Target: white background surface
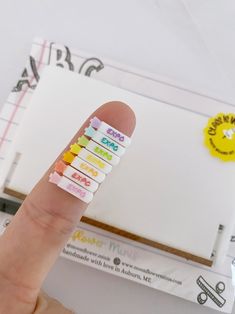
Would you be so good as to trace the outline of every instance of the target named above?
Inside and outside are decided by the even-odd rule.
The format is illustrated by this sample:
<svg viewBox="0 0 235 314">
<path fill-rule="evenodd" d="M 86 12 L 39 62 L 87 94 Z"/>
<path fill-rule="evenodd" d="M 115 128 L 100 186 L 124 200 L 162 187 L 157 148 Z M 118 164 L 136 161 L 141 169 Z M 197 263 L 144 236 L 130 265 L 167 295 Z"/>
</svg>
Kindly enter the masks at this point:
<svg viewBox="0 0 235 314">
<path fill-rule="evenodd" d="M 233 41 L 235 24 L 234 20 L 235 6 L 232 2 L 220 2 L 220 0 L 187 1 L 165 0 L 124 0 L 114 1 L 102 0 L 96 1 L 66 0 L 20 0 L 1 1 L 0 8 L 0 24 L 1 46 L 0 71 L 1 84 L 0 95 L 0 103 L 3 103 L 22 70 L 34 36 L 39 36 L 99 55 L 107 57 L 157 74 L 192 89 L 233 102 L 235 94 L 234 45 Z M 143 314 L 150 314 L 154 313 L 169 314 L 188 313 L 207 314 L 216 312 L 182 300 L 136 284 L 60 258 L 49 275 L 44 285 L 47 292 L 63 301 L 68 306 L 78 309 L 85 314 L 105 313 L 124 314 L 128 313 Z"/>
</svg>

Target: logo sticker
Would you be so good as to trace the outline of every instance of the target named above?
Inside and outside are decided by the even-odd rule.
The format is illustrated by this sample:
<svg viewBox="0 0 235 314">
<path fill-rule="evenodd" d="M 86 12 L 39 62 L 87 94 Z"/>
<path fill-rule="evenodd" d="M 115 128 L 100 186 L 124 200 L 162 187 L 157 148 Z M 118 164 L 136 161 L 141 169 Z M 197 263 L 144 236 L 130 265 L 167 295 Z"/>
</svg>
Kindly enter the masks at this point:
<svg viewBox="0 0 235 314">
<path fill-rule="evenodd" d="M 217 157 L 224 161 L 235 161 L 235 114 L 231 113 L 226 114 L 222 113 L 218 113 L 215 117 L 210 118 L 206 127 L 204 131 L 205 144 L 209 150 L 212 156 Z"/>
</svg>

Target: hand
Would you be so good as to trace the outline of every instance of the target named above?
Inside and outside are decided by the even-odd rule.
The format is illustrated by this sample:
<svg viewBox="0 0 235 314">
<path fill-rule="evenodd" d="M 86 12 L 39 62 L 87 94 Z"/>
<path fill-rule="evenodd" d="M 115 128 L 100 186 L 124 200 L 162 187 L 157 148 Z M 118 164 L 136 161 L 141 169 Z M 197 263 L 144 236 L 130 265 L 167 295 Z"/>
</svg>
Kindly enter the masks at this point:
<svg viewBox="0 0 235 314">
<path fill-rule="evenodd" d="M 48 182 L 49 174 L 53 171 L 54 165 L 53 164 L 27 197 L 20 208 L 9 226 L 0 238 L 0 314 L 26 314 L 34 312 L 41 286 L 47 274 L 53 265 L 73 230 L 83 214 L 87 206 L 85 203 L 59 188 L 55 185 Z M 96 116 L 114 127 L 129 136 L 132 134 L 135 126 L 135 117 L 131 109 L 125 104 L 118 102 L 110 102 L 100 107 L 83 125 L 65 150 L 83 134 L 84 128 L 88 126 L 90 118 Z M 61 159 L 63 152 L 57 159 Z M 57 137 L 55 141 L 60 140 Z"/>
</svg>

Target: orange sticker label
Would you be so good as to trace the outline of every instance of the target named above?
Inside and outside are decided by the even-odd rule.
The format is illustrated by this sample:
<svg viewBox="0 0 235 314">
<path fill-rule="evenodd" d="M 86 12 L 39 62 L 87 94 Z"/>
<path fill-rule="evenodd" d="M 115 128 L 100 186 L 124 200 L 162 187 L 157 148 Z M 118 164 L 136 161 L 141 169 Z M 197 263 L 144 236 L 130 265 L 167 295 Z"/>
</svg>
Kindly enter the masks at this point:
<svg viewBox="0 0 235 314">
<path fill-rule="evenodd" d="M 226 114 L 224 113 L 219 113 L 214 117 L 210 118 L 206 127 L 204 130 L 205 145 L 209 150 L 212 156 L 217 157 L 224 161 L 235 161 L 235 114 L 231 113 Z"/>
</svg>

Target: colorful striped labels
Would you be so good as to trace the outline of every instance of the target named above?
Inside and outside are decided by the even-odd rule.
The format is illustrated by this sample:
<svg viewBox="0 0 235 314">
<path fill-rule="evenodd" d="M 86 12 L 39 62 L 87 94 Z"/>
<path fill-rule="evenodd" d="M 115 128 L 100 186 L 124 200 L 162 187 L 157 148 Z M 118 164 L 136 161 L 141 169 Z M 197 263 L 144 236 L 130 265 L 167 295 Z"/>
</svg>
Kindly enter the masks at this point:
<svg viewBox="0 0 235 314">
<path fill-rule="evenodd" d="M 99 184 L 103 182 L 107 174 L 111 172 L 113 166 L 118 164 L 121 156 L 125 153 L 126 148 L 130 143 L 130 138 L 104 122 L 95 117 L 91 121 L 89 127 L 85 129 L 85 134 L 78 138 L 77 142 L 70 146 L 70 150 L 64 153 L 63 159 L 56 163 L 54 172 L 50 175 L 49 181 L 64 190 L 75 196 L 86 203 L 89 203 L 93 197 L 93 193 L 98 189 Z"/>
</svg>

